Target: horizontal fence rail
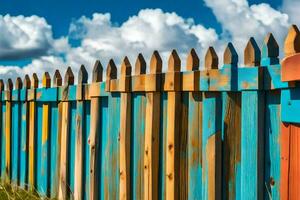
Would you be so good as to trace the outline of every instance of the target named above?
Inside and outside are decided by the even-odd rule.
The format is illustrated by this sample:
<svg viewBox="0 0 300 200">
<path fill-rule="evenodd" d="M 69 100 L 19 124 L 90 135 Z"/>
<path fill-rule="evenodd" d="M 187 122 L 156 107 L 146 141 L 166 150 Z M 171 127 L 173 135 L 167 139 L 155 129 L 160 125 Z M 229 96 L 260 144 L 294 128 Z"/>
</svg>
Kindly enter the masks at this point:
<svg viewBox="0 0 300 200">
<path fill-rule="evenodd" d="M 0 80 L 0 129 L 1 133 L 0 150 L 1 181 L 38 193 L 42 196 L 61 199 L 242 199 L 295 199 L 299 190 L 300 164 L 299 153 L 300 135 L 300 87 L 297 83 L 300 79 L 300 35 L 297 26 L 291 26 L 285 44 L 285 59 L 279 64 L 279 47 L 272 34 L 268 34 L 260 50 L 254 39 L 250 39 L 244 51 L 244 67 L 238 67 L 238 56 L 232 44 L 228 44 L 224 53 L 223 65 L 219 67 L 217 54 L 211 46 L 206 53 L 204 70 L 199 70 L 199 59 L 193 48 L 187 56 L 186 72 L 181 71 L 181 61 L 175 49 L 170 55 L 166 72 L 162 74 L 162 61 L 157 50 L 153 53 L 150 63 L 150 73 L 146 73 L 146 62 L 141 54 L 138 55 L 133 73 L 129 59 L 125 57 L 120 68 L 120 78 L 117 77 L 117 68 L 112 59 L 108 63 L 105 82 L 102 78 L 103 69 L 100 61 L 96 61 L 92 74 L 92 82 L 88 84 L 88 73 L 83 65 L 79 68 L 78 84 L 74 86 L 74 74 L 69 66 L 63 80 L 58 69 L 51 80 L 49 73 L 45 72 L 40 88 L 37 75 L 33 74 L 32 78 L 26 75 L 23 82 L 17 77 L 14 88 L 10 78 L 5 85 Z"/>
</svg>

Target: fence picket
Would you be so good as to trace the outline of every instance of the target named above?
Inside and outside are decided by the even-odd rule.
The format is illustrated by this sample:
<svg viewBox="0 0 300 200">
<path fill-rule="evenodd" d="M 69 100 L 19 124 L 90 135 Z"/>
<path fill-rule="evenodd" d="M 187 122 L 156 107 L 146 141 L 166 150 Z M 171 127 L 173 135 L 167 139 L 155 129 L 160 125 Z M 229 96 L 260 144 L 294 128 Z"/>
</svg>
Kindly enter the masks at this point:
<svg viewBox="0 0 300 200">
<path fill-rule="evenodd" d="M 165 89 L 169 90 L 168 91 L 167 119 L 167 128 L 166 163 L 166 199 L 179 199 L 180 192 L 179 191 L 180 187 L 179 183 L 180 173 L 179 169 L 180 163 L 180 130 L 181 98 L 181 93 L 176 90 L 181 87 L 180 80 L 180 68 L 181 62 L 177 53 L 174 49 L 169 57 L 168 66 L 168 71 L 165 77 L 164 82 Z"/>
<path fill-rule="evenodd" d="M 264 105 L 265 97 L 264 91 L 260 91 L 261 84 L 260 82 L 262 77 L 260 73 L 258 73 L 257 76 L 258 81 L 257 90 L 242 91 L 241 118 L 241 143 L 242 147 L 241 152 L 241 199 L 263 199 L 264 183 L 263 165 L 264 155 L 263 144 L 264 146 Z M 254 68 L 259 68 L 260 62 L 260 51 L 254 39 L 252 37 L 246 46 L 244 56 L 245 56 L 244 60 L 245 64 L 250 70 Z M 246 73 L 241 75 L 241 79 L 248 75 Z M 251 176 L 248 176 L 250 172 Z"/>
<path fill-rule="evenodd" d="M 203 118 L 202 125 L 203 129 L 202 140 L 202 153 L 203 165 L 202 174 L 203 178 L 202 191 L 202 199 L 221 199 L 221 168 L 220 164 L 221 160 L 221 122 L 221 95 L 216 92 L 212 92 L 208 91 L 203 94 Z M 208 73 L 212 70 L 218 70 L 218 58 L 216 54 L 214 48 L 210 47 L 207 52 L 205 59 L 205 68 Z"/>
<path fill-rule="evenodd" d="M 37 75 L 34 73 L 32 77 L 31 84 L 31 88 L 28 92 L 27 96 L 29 103 L 30 110 L 29 113 L 30 117 L 29 118 L 29 156 L 28 177 L 28 181 L 29 187 L 31 191 L 35 189 L 36 183 L 36 175 L 35 177 L 36 171 L 36 128 L 37 124 L 36 117 L 36 112 L 35 91 L 37 87 L 38 89 L 38 80 L 39 82 Z"/>
<path fill-rule="evenodd" d="M 159 73 L 161 73 L 162 67 L 162 61 L 157 51 L 152 54 L 150 65 L 150 74 L 155 74 L 156 76 L 154 82 L 146 82 L 147 86 L 153 84 L 155 89 L 146 93 L 146 97 L 147 101 L 146 105 L 145 124 L 145 136 L 144 159 L 144 200 L 158 199 L 158 178 L 159 166 L 159 145 L 161 141 L 159 141 L 160 119 L 160 111 L 161 107 L 160 103 L 161 95 L 157 88 L 160 88 L 160 78 Z M 146 73 L 146 68 L 143 72 Z"/>
<path fill-rule="evenodd" d="M 68 100 L 68 93 L 69 85 L 73 85 L 74 83 L 74 77 L 73 72 L 72 72 L 70 67 L 69 67 L 66 72 L 64 79 L 63 93 L 62 100 L 63 100 L 62 105 L 62 114 L 61 135 L 61 140 L 60 161 L 60 172 L 59 187 L 59 191 L 58 195 L 59 199 L 67 199 L 70 194 L 70 186 L 68 181 L 69 179 L 68 175 L 70 170 L 68 169 L 69 163 L 69 159 L 70 155 L 68 155 L 69 150 L 70 128 L 71 114 L 70 116 L 71 108 L 71 104 Z"/>
</svg>

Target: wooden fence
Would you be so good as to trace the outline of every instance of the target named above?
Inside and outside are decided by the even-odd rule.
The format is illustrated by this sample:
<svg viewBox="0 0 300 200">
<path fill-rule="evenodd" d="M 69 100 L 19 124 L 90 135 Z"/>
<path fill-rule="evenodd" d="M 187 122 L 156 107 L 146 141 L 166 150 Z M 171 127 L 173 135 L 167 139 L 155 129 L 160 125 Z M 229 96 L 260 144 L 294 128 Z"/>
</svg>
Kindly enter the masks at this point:
<svg viewBox="0 0 300 200">
<path fill-rule="evenodd" d="M 98 60 L 95 64 L 92 75 L 92 83 L 88 84 L 88 73 L 82 65 L 78 75 L 78 84 L 74 86 L 74 75 L 69 67 L 63 81 L 58 70 L 54 73 L 52 88 L 49 73 L 45 73 L 42 79 L 42 87 L 38 88 L 39 80 L 35 73 L 30 79 L 26 74 L 24 81 L 17 77 L 14 90 L 12 80 L 8 79 L 5 91 L 3 81 L 0 81 L 1 137 L 1 180 L 29 190 L 36 189 L 40 195 L 62 199 L 210 199 L 296 199 L 300 188 L 299 180 L 300 176 L 300 88 L 296 81 L 300 78 L 300 34 L 296 26 L 291 26 L 285 44 L 285 52 L 286 56 L 281 65 L 278 58 L 279 48 L 272 34 L 267 35 L 260 50 L 254 39 L 250 39 L 244 51 L 244 63 L 246 67 L 238 67 L 238 57 L 233 45 L 229 43 L 224 53 L 223 66 L 219 67 L 218 58 L 213 48 L 209 48 L 205 57 L 205 70 L 199 70 L 199 59 L 195 51 L 191 50 L 187 58 L 186 71 L 181 72 L 181 61 L 174 49 L 170 55 L 167 72 L 162 74 L 162 61 L 157 51 L 153 53 L 150 64 L 150 73 L 146 75 L 146 63 L 141 53 L 137 58 L 133 74 L 128 58 L 124 59 L 120 68 L 120 77 L 117 79 L 117 69 L 113 60 L 109 61 L 106 72 L 106 80 L 102 81 L 102 65 Z"/>
</svg>

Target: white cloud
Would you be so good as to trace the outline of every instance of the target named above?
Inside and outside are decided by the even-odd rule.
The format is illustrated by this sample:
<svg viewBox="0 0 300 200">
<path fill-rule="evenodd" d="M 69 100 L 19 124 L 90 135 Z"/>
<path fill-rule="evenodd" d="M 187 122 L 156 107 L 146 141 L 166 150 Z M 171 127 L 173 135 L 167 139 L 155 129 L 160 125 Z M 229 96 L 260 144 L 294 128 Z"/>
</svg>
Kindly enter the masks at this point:
<svg viewBox="0 0 300 200">
<path fill-rule="evenodd" d="M 0 41 L 0 60 L 13 59 L 21 59 L 35 57 L 40 56 L 46 54 L 49 49 L 51 49 L 53 40 L 52 35 L 52 29 L 50 25 L 48 25 L 45 19 L 37 16 L 23 17 L 25 16 L 16 16 L 16 17 L 8 15 L 2 16 L 0 14 L 0 30 L 1 34 Z"/>
<path fill-rule="evenodd" d="M 289 17 L 291 23 L 300 25 L 299 11 L 300 7 L 300 1 L 298 0 L 283 0 L 282 10 L 286 13 L 288 13 Z"/>
<path fill-rule="evenodd" d="M 233 42 L 241 56 L 242 52 L 248 40 L 251 36 L 255 37 L 259 45 L 262 43 L 263 39 L 267 34 L 268 32 L 272 32 L 279 43 L 282 44 L 288 28 L 289 24 L 288 15 L 272 8 L 269 4 L 264 3 L 252 5 L 250 6 L 247 0 L 204 0 L 207 6 L 212 9 L 213 12 L 217 19 L 221 23 L 223 30 L 223 35 L 222 40 L 229 40 Z"/>
<path fill-rule="evenodd" d="M 82 39 L 80 46 L 71 50 L 66 58 L 73 65 L 79 66 L 78 63 L 83 63 L 90 67 L 96 58 L 100 58 L 104 65 L 112 56 L 118 64 L 124 56 L 128 56 L 133 64 L 138 53 L 142 52 L 148 60 L 151 54 L 154 50 L 158 50 L 166 61 L 166 57 L 173 48 L 177 49 L 180 53 L 185 54 L 190 48 L 194 47 L 200 50 L 217 41 L 218 37 L 214 29 L 206 29 L 203 25 L 195 24 L 192 19 L 185 19 L 179 16 L 175 13 L 165 13 L 159 9 L 147 9 L 139 11 L 138 15 L 130 17 L 128 20 L 119 26 L 115 25 L 111 21 L 110 14 L 94 14 L 91 19 L 83 17 L 70 25 L 70 36 L 77 38 Z"/>
</svg>

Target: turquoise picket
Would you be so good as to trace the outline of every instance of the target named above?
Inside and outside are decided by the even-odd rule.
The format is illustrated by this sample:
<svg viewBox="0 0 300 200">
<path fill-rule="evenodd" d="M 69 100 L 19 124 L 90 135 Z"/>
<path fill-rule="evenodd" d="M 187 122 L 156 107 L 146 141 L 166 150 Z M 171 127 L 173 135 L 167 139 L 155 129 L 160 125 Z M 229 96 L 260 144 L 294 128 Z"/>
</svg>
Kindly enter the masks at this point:
<svg viewBox="0 0 300 200">
<path fill-rule="evenodd" d="M 202 199 L 205 200 L 209 198 L 208 189 L 208 179 L 211 178 L 215 178 L 213 177 L 209 177 L 208 170 L 208 163 L 207 154 L 209 153 L 207 148 L 209 148 L 207 145 L 209 140 L 214 136 L 216 141 L 218 137 L 221 137 L 222 119 L 222 104 L 221 97 L 220 93 L 209 92 L 205 92 L 207 93 L 204 93 L 203 102 L 203 114 L 202 125 L 203 129 L 202 138 L 202 161 L 203 165 L 202 172 L 202 181 L 203 179 L 202 188 Z M 221 167 L 216 163 L 215 168 Z M 221 183 L 219 183 L 216 179 L 216 185 Z M 218 192 L 218 188 L 216 188 L 215 192 Z M 220 145 L 222 144 L 217 144 Z M 218 156 L 220 155 L 215 155 Z"/>
<path fill-rule="evenodd" d="M 44 158 L 45 156 L 47 160 L 47 154 L 44 154 L 42 145 L 43 127 L 43 103 L 41 102 L 37 102 L 37 110 L 36 108 L 37 113 L 36 114 L 37 118 L 37 122 L 36 143 L 35 141 L 36 147 L 35 146 L 36 152 L 36 171 L 35 169 L 36 175 L 35 173 L 36 179 L 36 186 L 35 186 L 37 190 L 42 196 L 46 196 L 47 194 L 47 186 L 48 182 L 47 180 L 48 176 L 47 163 L 46 164 L 42 163 L 45 162 Z"/>
<path fill-rule="evenodd" d="M 52 103 L 51 104 L 51 118 L 50 139 L 50 149 L 51 147 L 50 156 L 50 186 L 49 184 L 50 190 L 50 197 L 53 198 L 57 197 L 58 193 L 59 174 L 60 146 L 60 139 L 59 126 L 58 128 L 59 122 L 59 107 L 58 103 L 54 102 Z"/>
<path fill-rule="evenodd" d="M 83 151 L 83 175 L 83 185 L 84 199 L 87 200 L 89 199 L 90 183 L 90 171 L 89 173 L 90 165 L 90 154 L 88 142 L 89 137 L 90 133 L 90 101 L 86 101 L 85 100 L 84 105 L 83 132 L 83 141 L 86 141 L 84 142 Z"/>
<path fill-rule="evenodd" d="M 71 193 L 72 194 L 74 194 L 74 182 L 76 174 L 75 173 L 75 147 L 76 141 L 75 143 L 76 133 L 76 103 L 75 101 L 71 101 L 70 104 L 70 122 L 69 137 L 68 142 L 69 140 L 68 151 L 69 158 L 68 163 L 68 175 L 69 179 L 68 186 Z"/>
<path fill-rule="evenodd" d="M 166 138 L 167 124 L 167 120 L 166 122 L 167 116 L 167 110 L 168 96 L 166 92 L 163 92 L 161 96 L 161 100 L 160 102 L 161 106 L 160 113 L 160 124 L 159 143 L 159 183 L 158 187 L 159 199 L 161 200 L 165 199 L 166 195 L 166 189 L 165 185 L 166 179 L 165 181 L 166 174 L 165 169 L 166 165 L 165 160 L 166 162 L 166 150 L 167 142 Z"/>
<path fill-rule="evenodd" d="M 242 111 L 241 116 L 241 157 L 241 199 L 259 199 L 263 197 L 264 184 L 263 179 L 263 157 L 264 131 L 263 127 L 264 119 L 264 91 L 242 91 L 242 102 L 241 107 Z"/>
<path fill-rule="evenodd" d="M 132 189 L 131 193 L 132 195 L 132 199 L 143 199 L 144 181 L 144 153 L 145 133 L 144 135 L 145 129 L 145 116 L 146 102 L 146 98 L 145 94 L 141 93 L 135 93 L 132 97 L 132 103 L 131 132 L 131 177 Z"/>
<path fill-rule="evenodd" d="M 281 121 L 280 114 L 280 91 L 276 90 L 265 93 L 266 97 L 265 103 L 266 101 L 265 130 L 265 150 L 264 154 L 265 156 L 264 161 L 265 159 L 264 166 L 265 166 L 264 175 L 265 188 L 264 197 L 267 199 L 280 199 L 280 157 L 277 155 L 280 155 L 280 149 L 281 134 L 280 125 Z"/>
<path fill-rule="evenodd" d="M 6 113 L 6 106 L 4 101 L 2 104 L 2 116 L 1 137 L 1 179 L 4 180 L 6 175 L 6 168 L 5 164 L 6 160 L 6 149 L 5 151 L 6 143 L 5 131 Z"/>
<path fill-rule="evenodd" d="M 21 117 L 20 119 L 21 114 L 20 105 L 18 101 L 14 101 L 12 104 L 12 133 L 11 139 L 12 143 L 11 152 L 11 159 L 12 157 L 11 165 L 12 169 L 11 173 L 11 180 L 13 184 L 17 185 L 19 182 L 19 169 L 20 147 L 20 127 Z"/>
<path fill-rule="evenodd" d="M 108 131 L 108 127 L 109 117 L 108 119 L 109 110 L 108 97 L 101 97 L 100 100 L 100 111 L 99 109 L 100 115 L 100 122 L 101 126 L 100 130 L 101 132 L 99 135 L 99 144 L 98 146 L 100 154 L 98 160 L 100 170 L 99 177 L 99 183 L 100 183 L 98 187 L 100 192 L 99 196 L 100 198 L 98 199 L 105 199 L 109 196 L 108 191 L 107 185 L 108 183 L 108 178 L 109 164 L 107 158 L 107 152 L 109 152 L 108 146 L 107 142 L 110 134 Z M 88 172 L 89 174 L 89 170 L 87 170 Z"/>
<path fill-rule="evenodd" d="M 23 101 L 21 103 L 22 108 L 21 113 L 21 122 L 20 141 L 20 169 L 19 167 L 20 173 L 19 171 L 20 177 L 20 185 L 23 189 L 27 186 L 28 174 L 28 145 L 27 147 L 28 141 L 28 124 L 29 126 L 28 118 L 29 114 L 28 109 L 29 111 L 29 105 L 27 102 Z"/>
<path fill-rule="evenodd" d="M 202 194 L 201 190 L 202 186 L 202 151 L 201 147 L 202 139 L 202 123 L 198 123 L 202 120 L 202 92 L 189 92 L 187 93 L 183 93 L 183 104 L 187 105 L 188 111 L 188 128 L 187 139 L 188 165 L 187 169 L 188 173 L 187 178 L 188 176 L 188 192 L 187 190 L 188 199 L 192 200 L 193 199 L 202 199 Z"/>
</svg>

